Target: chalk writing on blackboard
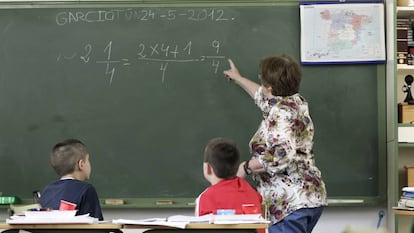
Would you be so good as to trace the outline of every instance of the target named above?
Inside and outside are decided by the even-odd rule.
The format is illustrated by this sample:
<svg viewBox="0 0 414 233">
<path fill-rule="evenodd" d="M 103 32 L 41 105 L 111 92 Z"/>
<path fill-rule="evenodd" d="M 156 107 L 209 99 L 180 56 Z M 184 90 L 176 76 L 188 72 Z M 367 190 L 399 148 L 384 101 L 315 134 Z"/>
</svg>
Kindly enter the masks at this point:
<svg viewBox="0 0 414 233">
<path fill-rule="evenodd" d="M 131 55 L 127 49 L 127 54 L 120 50 L 124 41 L 113 40 L 108 37 L 108 42 L 104 44 L 89 42 L 81 46 L 80 50 L 75 48 L 72 52 L 59 52 L 56 61 L 71 60 L 79 59 L 81 63 L 88 64 L 103 64 L 104 73 L 108 78 L 111 85 L 117 74 L 117 70 L 124 67 L 158 63 L 160 65 L 161 81 L 163 84 L 167 75 L 167 68 L 173 63 L 203 63 L 210 64 L 213 73 L 217 74 L 223 59 L 226 59 L 224 55 L 220 54 L 221 48 L 220 40 L 214 37 L 206 42 L 193 42 L 193 38 L 184 38 L 184 40 L 158 41 L 144 42 L 137 38 L 137 42 L 129 45 L 131 49 Z M 59 27 L 76 27 L 87 24 L 103 24 L 107 25 L 120 23 L 129 25 L 133 25 L 134 29 L 143 27 L 144 28 L 153 22 L 155 26 L 162 22 L 168 22 L 168 28 L 175 29 L 182 27 L 176 27 L 184 24 L 200 24 L 200 28 L 207 23 L 221 24 L 232 23 L 236 18 L 236 14 L 232 11 L 222 8 L 207 8 L 203 7 L 183 8 L 170 8 L 166 7 L 156 8 L 114 8 L 104 9 L 66 9 L 55 14 L 55 24 Z M 169 36 L 166 31 L 166 35 L 161 35 L 160 38 L 165 38 Z M 137 30 L 137 36 L 141 35 L 141 31 Z M 121 57 L 117 54 L 123 54 Z"/>
<path fill-rule="evenodd" d="M 151 44 L 139 43 L 136 54 L 131 54 L 132 59 L 128 58 L 114 58 L 113 54 L 113 41 L 108 42 L 101 52 L 105 55 L 105 59 L 97 59 L 91 62 L 105 65 L 104 75 L 109 76 L 109 83 L 112 84 L 116 73 L 116 69 L 120 66 L 145 65 L 141 61 L 160 63 L 161 78 L 161 82 L 164 83 L 167 69 L 169 63 L 204 63 L 209 62 L 212 68 L 212 73 L 217 74 L 222 60 L 226 58 L 225 56 L 220 54 L 220 41 L 214 39 L 209 46 L 211 53 L 201 55 L 193 56 L 194 45 L 192 41 L 188 41 L 181 45 L 177 43 L 153 42 Z M 79 59 L 82 63 L 86 64 L 90 63 L 93 55 L 93 45 L 89 43 L 83 47 L 81 52 L 75 52 L 68 55 L 66 54 L 59 53 L 57 57 L 57 61 Z"/>
<path fill-rule="evenodd" d="M 211 21 L 216 22 L 234 20 L 236 18 L 227 16 L 224 9 L 210 8 L 173 9 L 165 8 L 149 9 L 135 9 L 129 8 L 127 9 L 92 10 L 90 11 L 83 10 L 67 11 L 63 11 L 56 14 L 55 20 L 57 25 L 62 26 L 79 23 L 99 23 L 121 21 L 131 21 L 140 22 L 156 20 L 161 20 L 172 21 L 180 19 L 181 20 L 185 20 L 197 22 L 204 21 Z"/>
</svg>

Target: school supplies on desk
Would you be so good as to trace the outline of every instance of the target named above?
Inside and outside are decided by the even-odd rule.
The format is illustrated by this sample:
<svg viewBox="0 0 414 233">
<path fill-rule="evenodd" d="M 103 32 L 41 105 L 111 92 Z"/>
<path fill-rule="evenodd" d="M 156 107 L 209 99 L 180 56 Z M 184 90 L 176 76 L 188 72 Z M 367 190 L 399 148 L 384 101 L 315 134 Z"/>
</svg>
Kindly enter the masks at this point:
<svg viewBox="0 0 414 233">
<path fill-rule="evenodd" d="M 12 204 L 9 206 L 11 211 L 11 214 L 17 215 L 20 214 L 20 215 L 24 214 L 24 212 L 29 210 L 32 209 L 41 209 L 41 208 L 40 204 L 36 203 L 35 204 L 23 205 L 16 205 Z"/>
<path fill-rule="evenodd" d="M 126 219 L 116 219 L 112 221 L 112 223 L 117 224 L 135 225 L 152 226 L 165 226 L 177 228 L 181 229 L 185 229 L 187 222 L 168 222 L 166 218 L 151 218 L 149 219 L 140 219 L 136 220 Z"/>
<path fill-rule="evenodd" d="M 97 218 L 89 217 L 91 216 L 79 215 L 81 216 L 77 216 L 70 218 L 30 218 L 23 216 L 17 216 L 13 217 L 13 216 L 6 220 L 7 225 L 8 224 L 89 224 L 98 223 L 98 219 Z"/>
<path fill-rule="evenodd" d="M 32 210 L 26 211 L 24 212 L 24 216 L 27 218 L 45 219 L 56 218 L 74 218 L 77 211 L 75 210 L 68 210 L 62 211 L 56 210 L 40 209 L 38 210 Z"/>
<path fill-rule="evenodd" d="M 187 224 L 194 223 L 224 224 L 242 224 L 266 223 L 266 224 L 270 223 L 269 221 L 264 219 L 260 214 L 244 214 L 240 215 L 213 215 L 195 216 L 177 215 L 171 216 L 167 218 L 154 218 L 137 220 L 119 219 L 113 220 L 113 224 L 129 224 L 133 225 L 166 226 L 179 228 L 184 229 Z"/>
<path fill-rule="evenodd" d="M 11 224 L 88 224 L 97 223 L 99 219 L 88 216 L 90 214 L 75 216 L 77 210 L 71 211 L 67 211 L 52 210 L 48 211 L 25 211 L 23 216 L 22 214 L 10 216 L 10 218 L 6 220 L 6 223 Z"/>
<path fill-rule="evenodd" d="M 63 200 L 61 200 L 59 208 L 59 210 L 64 211 L 75 210 L 77 205 L 73 203 Z"/>
<path fill-rule="evenodd" d="M 244 214 L 236 215 L 238 214 L 234 215 L 213 215 L 213 223 L 216 224 L 234 224 L 253 223 L 269 223 L 271 222 L 267 220 L 262 217 L 261 214 Z"/>
</svg>

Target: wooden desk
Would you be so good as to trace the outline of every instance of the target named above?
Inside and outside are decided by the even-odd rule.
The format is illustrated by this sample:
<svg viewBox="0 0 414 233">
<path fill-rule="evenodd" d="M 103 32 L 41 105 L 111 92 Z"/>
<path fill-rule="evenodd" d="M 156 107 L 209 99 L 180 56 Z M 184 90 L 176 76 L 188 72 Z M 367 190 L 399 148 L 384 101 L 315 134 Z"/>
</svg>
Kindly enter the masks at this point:
<svg viewBox="0 0 414 233">
<path fill-rule="evenodd" d="M 67 232 L 79 230 L 85 231 L 85 230 L 94 232 L 92 231 L 106 230 L 109 232 L 120 232 L 124 229 L 151 229 L 145 232 L 152 233 L 167 233 L 171 232 L 178 233 L 182 232 L 189 233 L 189 231 L 195 231 L 198 233 L 206 233 L 217 232 L 217 230 L 221 230 L 227 233 L 251 233 L 256 231 L 256 229 L 267 228 L 268 224 L 261 223 L 259 224 L 215 224 L 199 223 L 187 224 L 186 229 L 179 229 L 171 227 L 165 226 L 143 225 L 137 225 L 123 224 L 125 225 L 107 223 L 97 224 L 8 224 L 4 223 L 0 223 L 0 229 L 7 229 L 5 230 L 16 229 L 33 230 L 36 232 L 40 232 L 36 230 L 45 230 L 48 232 L 56 231 Z"/>
<path fill-rule="evenodd" d="M 224 230 L 229 229 L 252 229 L 267 228 L 269 224 L 262 223 L 254 224 L 248 223 L 250 224 L 219 224 L 197 223 L 191 223 L 186 225 L 186 228 L 181 230 L 194 229 L 202 229 L 206 230 L 215 229 L 220 229 Z M 178 229 L 176 228 L 166 226 L 142 225 L 125 224 L 121 227 L 124 229 Z"/>
<path fill-rule="evenodd" d="M 145 231 L 145 233 L 193 233 L 191 232 L 198 233 L 258 233 L 256 229 L 267 228 L 269 224 L 260 223 L 262 224 L 218 224 L 196 223 L 192 224 L 187 224 L 185 229 L 182 229 L 164 226 L 153 226 L 133 225 L 127 224 L 123 225 L 123 229 L 138 229 L 143 228 L 150 229 Z"/>
<path fill-rule="evenodd" d="M 123 225 L 109 223 L 95 224 L 9 224 L 2 222 L 4 223 L 0 223 L 0 229 L 67 229 L 74 230 L 83 229 L 81 230 L 88 229 L 96 229 L 101 230 L 101 229 L 105 230 L 114 229 L 121 229 Z"/>
<path fill-rule="evenodd" d="M 4 223 L 0 223 L 0 229 L 7 230 L 4 232 L 16 233 L 20 231 L 18 230 L 23 230 L 28 231 L 34 233 L 81 233 L 85 232 L 92 233 L 122 233 L 121 229 L 123 225 L 109 223 L 95 224 L 9 224 L 2 222 Z"/>
</svg>

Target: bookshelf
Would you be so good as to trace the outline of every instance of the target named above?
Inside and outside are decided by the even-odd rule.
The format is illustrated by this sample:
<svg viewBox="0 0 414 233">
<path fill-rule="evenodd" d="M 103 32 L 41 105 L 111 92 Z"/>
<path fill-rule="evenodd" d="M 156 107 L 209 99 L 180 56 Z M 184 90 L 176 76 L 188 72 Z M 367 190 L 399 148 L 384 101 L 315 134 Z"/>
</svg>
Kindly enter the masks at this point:
<svg viewBox="0 0 414 233">
<path fill-rule="evenodd" d="M 394 80 L 394 91 L 395 119 L 394 123 L 395 135 L 395 146 L 394 150 L 395 158 L 395 162 L 393 170 L 395 179 L 395 183 L 392 187 L 394 190 L 394 194 L 391 198 L 394 206 L 398 205 L 398 201 L 402 194 L 401 190 L 403 186 L 407 186 L 407 176 L 406 165 L 414 165 L 414 142 L 409 137 L 414 134 L 414 124 L 399 123 L 398 118 L 398 104 L 403 103 L 407 94 L 403 91 L 402 86 L 407 85 L 404 78 L 408 75 L 414 76 L 414 65 L 408 65 L 406 60 L 404 64 L 400 64 L 402 60 L 398 60 L 401 52 L 398 43 L 401 41 L 399 29 L 401 29 L 401 23 L 400 18 L 410 19 L 414 19 L 414 7 L 398 6 L 397 5 L 396 10 L 395 37 L 396 65 Z M 395 225 L 394 229 L 396 233 L 401 232 L 409 232 L 413 219 L 414 211 L 406 210 L 393 210 L 395 218 Z M 409 52 L 410 41 L 413 41 L 411 26 L 412 21 L 411 20 L 407 26 L 408 31 L 407 46 L 407 61 Z"/>
</svg>

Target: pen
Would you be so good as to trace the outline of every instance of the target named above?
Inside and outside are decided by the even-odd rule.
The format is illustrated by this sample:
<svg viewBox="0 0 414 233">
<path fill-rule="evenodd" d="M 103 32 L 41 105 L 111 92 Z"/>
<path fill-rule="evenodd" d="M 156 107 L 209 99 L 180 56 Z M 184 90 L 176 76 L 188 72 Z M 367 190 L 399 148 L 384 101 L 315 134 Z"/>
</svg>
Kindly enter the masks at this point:
<svg viewBox="0 0 414 233">
<path fill-rule="evenodd" d="M 53 209 L 49 208 L 30 208 L 32 209 L 28 209 L 28 211 L 50 211 Z"/>
</svg>

